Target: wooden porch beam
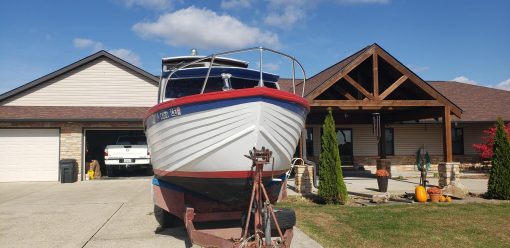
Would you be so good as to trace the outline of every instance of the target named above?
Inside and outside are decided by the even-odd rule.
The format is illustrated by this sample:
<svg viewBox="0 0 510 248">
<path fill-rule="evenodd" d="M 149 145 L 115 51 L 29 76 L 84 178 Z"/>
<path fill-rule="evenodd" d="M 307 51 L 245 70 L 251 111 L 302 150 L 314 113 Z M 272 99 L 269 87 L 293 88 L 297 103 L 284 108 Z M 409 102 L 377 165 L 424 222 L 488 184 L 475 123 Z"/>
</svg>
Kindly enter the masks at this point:
<svg viewBox="0 0 510 248">
<path fill-rule="evenodd" d="M 372 100 L 374 99 L 374 96 L 367 91 L 366 91 L 364 87 L 362 86 L 348 75 L 347 73 L 344 77 L 349 83 L 364 95 L 369 99 Z"/>
<path fill-rule="evenodd" d="M 445 106 L 444 109 L 442 124 L 443 128 L 443 148 L 444 158 L 445 162 L 453 162 L 453 158 L 452 154 L 453 154 L 452 148 L 452 144 L 451 123 L 451 110 L 449 106 Z"/>
<path fill-rule="evenodd" d="M 355 98 L 349 93 L 344 89 L 336 83 L 332 85 L 333 89 L 334 89 L 347 98 L 347 99 L 352 100 L 356 100 L 356 98 Z"/>
<path fill-rule="evenodd" d="M 415 84 L 422 89 L 431 96 L 436 99 L 440 99 L 445 102 L 449 103 L 449 100 L 440 94 L 436 91 L 429 85 L 413 73 L 411 72 L 398 62 L 398 61 L 388 54 L 384 52 L 378 52 L 378 55 L 404 75 L 407 75 L 410 80 Z M 462 110 L 453 104 L 449 104 L 452 112 L 458 117 L 461 118 Z M 381 49 L 377 50 L 380 51 Z"/>
<path fill-rule="evenodd" d="M 310 106 L 323 107 L 327 106 L 332 107 L 429 107 L 444 106 L 439 101 L 435 100 L 314 100 L 310 101 Z"/>
<path fill-rule="evenodd" d="M 384 99 L 390 94 L 403 83 L 409 78 L 405 75 L 403 75 L 393 83 L 379 96 L 382 101 Z"/>
<path fill-rule="evenodd" d="M 374 97 L 378 98 L 379 94 L 379 86 L 378 63 L 378 57 L 377 52 L 374 51 L 372 58 L 373 62 L 373 89 Z"/>
<path fill-rule="evenodd" d="M 307 97 L 308 100 L 312 100 L 314 99 L 333 84 L 337 82 L 343 77 L 368 58 L 373 55 L 373 51 L 369 50 L 367 50 L 358 57 L 355 59 L 341 71 L 337 73 L 323 83 L 309 94 Z"/>
</svg>

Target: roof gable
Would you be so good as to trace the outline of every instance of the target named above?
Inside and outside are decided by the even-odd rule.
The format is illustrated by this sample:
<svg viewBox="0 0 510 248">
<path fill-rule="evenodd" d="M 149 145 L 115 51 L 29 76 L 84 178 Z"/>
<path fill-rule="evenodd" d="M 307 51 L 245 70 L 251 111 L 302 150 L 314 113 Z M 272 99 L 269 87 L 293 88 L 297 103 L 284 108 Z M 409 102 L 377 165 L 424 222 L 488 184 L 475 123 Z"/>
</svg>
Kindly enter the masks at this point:
<svg viewBox="0 0 510 248">
<path fill-rule="evenodd" d="M 4 102 L 9 99 L 28 90 L 32 89 L 49 81 L 57 78 L 68 73 L 88 65 L 102 59 L 107 59 L 126 69 L 135 74 L 137 74 L 145 78 L 154 85 L 158 85 L 159 78 L 140 68 L 131 64 L 125 60 L 121 59 L 114 55 L 103 50 L 100 51 L 53 72 L 28 83 L 16 88 L 1 95 L 0 96 L 0 103 Z"/>
<path fill-rule="evenodd" d="M 314 106 L 324 106 L 334 104 L 333 106 L 343 106 L 347 108 L 353 108 L 365 106 L 369 108 L 381 107 L 442 106 L 448 106 L 453 114 L 460 117 L 462 110 L 451 101 L 405 66 L 375 43 L 364 48 L 329 68 L 306 80 L 305 96 Z"/>
</svg>

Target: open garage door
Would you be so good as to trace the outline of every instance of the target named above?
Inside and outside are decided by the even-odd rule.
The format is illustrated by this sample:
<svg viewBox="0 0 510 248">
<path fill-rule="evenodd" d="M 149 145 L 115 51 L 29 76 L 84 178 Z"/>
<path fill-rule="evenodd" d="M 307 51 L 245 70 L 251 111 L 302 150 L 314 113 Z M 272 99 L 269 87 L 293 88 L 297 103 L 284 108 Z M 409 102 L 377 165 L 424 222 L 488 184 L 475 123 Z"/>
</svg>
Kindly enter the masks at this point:
<svg viewBox="0 0 510 248">
<path fill-rule="evenodd" d="M 0 129 L 0 182 L 31 181 L 58 181 L 59 153 L 59 129 Z"/>
<path fill-rule="evenodd" d="M 98 160 L 101 166 L 101 171 L 103 177 L 107 175 L 106 170 L 104 159 L 104 151 L 106 146 L 116 144 L 118 137 L 123 136 L 145 136 L 144 130 L 130 130 L 118 129 L 114 130 L 94 129 L 85 129 L 85 159 L 86 165 L 93 160 Z M 138 170 L 135 166 L 129 170 L 119 170 L 116 176 L 140 176 L 147 175 L 147 170 Z"/>
</svg>

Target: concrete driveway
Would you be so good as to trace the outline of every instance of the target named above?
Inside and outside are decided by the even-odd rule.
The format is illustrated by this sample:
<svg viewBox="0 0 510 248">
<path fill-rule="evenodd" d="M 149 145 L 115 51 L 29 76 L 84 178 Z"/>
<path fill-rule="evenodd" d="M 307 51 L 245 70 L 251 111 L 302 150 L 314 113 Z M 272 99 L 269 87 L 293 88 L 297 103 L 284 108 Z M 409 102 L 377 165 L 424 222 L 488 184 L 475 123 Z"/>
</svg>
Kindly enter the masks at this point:
<svg viewBox="0 0 510 248">
<path fill-rule="evenodd" d="M 0 183 L 0 247 L 190 247 L 191 245 L 184 227 L 178 227 L 157 232 L 158 225 L 153 216 L 153 206 L 151 196 L 151 177 L 144 178 L 132 178 L 112 180 L 102 180 L 79 182 L 71 184 L 49 183 Z M 321 247 L 296 227 L 292 247 Z"/>
</svg>

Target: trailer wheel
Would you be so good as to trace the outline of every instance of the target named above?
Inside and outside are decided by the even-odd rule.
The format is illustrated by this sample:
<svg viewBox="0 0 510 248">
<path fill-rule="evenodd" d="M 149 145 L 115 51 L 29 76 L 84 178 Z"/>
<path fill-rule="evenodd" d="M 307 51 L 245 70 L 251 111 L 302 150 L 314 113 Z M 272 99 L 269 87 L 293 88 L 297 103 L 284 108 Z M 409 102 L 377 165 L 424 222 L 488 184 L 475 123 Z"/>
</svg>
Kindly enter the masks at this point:
<svg viewBox="0 0 510 248">
<path fill-rule="evenodd" d="M 113 177 L 116 173 L 115 168 L 112 166 L 107 166 L 107 176 L 109 177 Z"/>
<path fill-rule="evenodd" d="M 283 208 L 281 209 L 276 209 L 274 210 L 276 218 L 277 218 L 280 228 L 283 232 L 288 229 L 293 228 L 294 225 L 295 227 L 296 221 L 296 217 L 295 213 L 293 209 Z M 276 231 L 276 227 L 274 223 L 275 222 L 271 222 L 271 229 Z"/>
<path fill-rule="evenodd" d="M 279 225 L 282 232 L 283 234 L 287 229 L 291 229 L 296 223 L 296 217 L 295 213 L 293 209 L 283 208 L 279 209 L 274 209 L 274 212 Z M 275 223 L 274 223 L 271 218 L 271 225 L 272 235 L 277 235 L 277 232 Z M 244 228 L 246 221 L 247 214 L 243 213 L 241 221 L 242 225 L 243 229 Z M 250 220 L 249 229 L 253 231 L 253 215 L 252 215 Z"/>
<path fill-rule="evenodd" d="M 178 223 L 178 218 L 172 214 L 156 205 L 154 205 L 154 215 L 161 228 L 168 228 L 175 227 Z"/>
</svg>

